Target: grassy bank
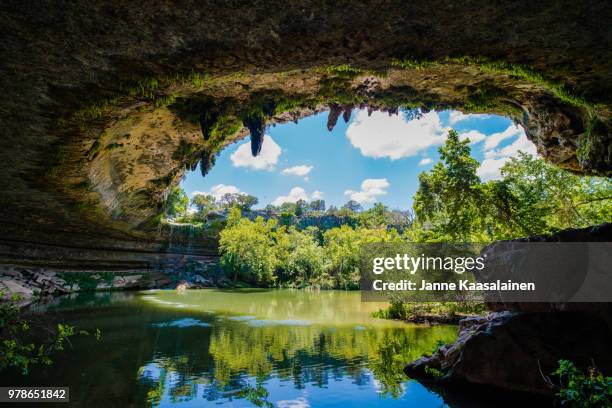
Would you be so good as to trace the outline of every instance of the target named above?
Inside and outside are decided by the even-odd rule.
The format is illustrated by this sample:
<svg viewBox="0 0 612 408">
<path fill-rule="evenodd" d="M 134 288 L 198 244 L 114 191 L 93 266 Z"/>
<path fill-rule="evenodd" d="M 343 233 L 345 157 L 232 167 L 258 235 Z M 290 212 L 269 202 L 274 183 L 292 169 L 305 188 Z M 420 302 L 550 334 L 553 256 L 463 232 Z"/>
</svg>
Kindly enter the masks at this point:
<svg viewBox="0 0 612 408">
<path fill-rule="evenodd" d="M 466 317 L 483 315 L 487 312 L 484 303 L 471 301 L 467 302 L 407 302 L 392 300 L 388 308 L 374 313 L 374 317 L 399 320 L 418 323 L 458 323 L 458 321 Z"/>
</svg>

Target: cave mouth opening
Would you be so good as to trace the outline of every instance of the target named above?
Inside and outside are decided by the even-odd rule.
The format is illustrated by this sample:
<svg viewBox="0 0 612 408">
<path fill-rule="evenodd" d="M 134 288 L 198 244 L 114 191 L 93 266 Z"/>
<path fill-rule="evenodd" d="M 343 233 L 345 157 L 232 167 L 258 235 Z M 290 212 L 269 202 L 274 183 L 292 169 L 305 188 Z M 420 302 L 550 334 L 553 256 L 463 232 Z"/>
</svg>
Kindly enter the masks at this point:
<svg viewBox="0 0 612 408">
<path fill-rule="evenodd" d="M 214 166 L 202 171 L 202 162 L 185 173 L 178 188 L 171 192 L 171 199 L 178 194 L 190 201 L 180 212 L 171 207 L 168 217 L 171 223 L 196 223 L 226 216 L 229 208 L 236 204 L 256 215 L 303 212 L 336 215 L 348 209 L 358 212 L 382 205 L 406 226 L 411 222 L 414 195 L 419 187 L 419 173 L 429 171 L 441 160 L 439 150 L 444 144 L 451 128 L 458 133 L 460 140 L 466 140 L 472 157 L 480 163 L 477 173 L 483 182 L 500 178 L 500 167 L 521 152 L 536 156 L 536 147 L 528 138 L 522 126 L 503 116 L 492 114 L 467 114 L 457 110 L 395 109 L 352 108 L 334 105 L 314 110 L 304 117 L 265 127 L 253 137 L 253 132 L 226 146 L 215 157 Z"/>
<path fill-rule="evenodd" d="M 233 208 L 239 206 L 243 217 L 271 219 L 299 229 L 311 224 L 324 229 L 350 224 L 371 223 L 374 214 L 384 221 L 385 227 L 404 233 L 409 230 L 427 231 L 448 223 L 445 218 L 464 215 L 447 213 L 440 209 L 452 189 L 468 198 L 456 201 L 469 212 L 480 211 L 477 207 L 488 207 L 485 215 L 479 215 L 472 220 L 487 227 L 477 227 L 469 239 L 481 242 L 554 232 L 562 229 L 587 227 L 608 221 L 612 215 L 612 201 L 607 192 L 612 188 L 612 180 L 602 177 L 577 175 L 546 162 L 528 135 L 524 123 L 517 119 L 493 113 L 466 113 L 456 109 L 395 108 L 332 104 L 320 105 L 278 115 L 270 114 L 268 123 L 258 121 L 255 134 L 245 119 L 237 136 L 211 156 L 186 170 L 177 186 L 170 191 L 164 223 L 173 228 L 187 226 L 214 235 L 219 233 Z M 450 133 L 456 134 L 455 157 L 449 157 Z M 432 212 L 423 211 L 423 205 L 437 208 Z M 201 131 L 207 139 L 205 123 L 201 123 Z M 456 171 L 465 173 L 453 180 Z M 460 188 L 451 186 L 458 181 Z M 174 204 L 182 202 L 180 209 Z"/>
<path fill-rule="evenodd" d="M 597 117 L 591 111 L 547 83 L 504 70 L 483 69 L 480 65 L 451 62 L 424 66 L 396 65 L 384 72 L 361 70 L 347 65 L 269 74 L 230 75 L 193 81 L 173 81 L 155 88 L 144 104 L 140 102 L 127 112 L 122 104 L 113 121 L 103 129 L 99 137 L 94 136 L 87 151 L 86 182 L 93 192 L 86 197 L 90 202 L 101 201 L 99 207 L 106 210 L 108 224 L 125 231 L 146 235 L 157 231 L 174 191 L 187 173 L 186 183 L 195 178 L 192 171 L 199 170 L 206 183 L 212 183 L 219 168 L 214 164 L 225 156 L 232 143 L 249 137 L 248 152 L 255 159 L 267 151 L 265 130 L 299 125 L 323 116 L 314 135 L 341 126 L 353 127 L 361 115 L 369 118 L 388 117 L 399 128 L 408 116 L 416 127 L 442 112 L 450 118 L 465 117 L 486 123 L 477 117 L 499 118 L 508 125 L 494 134 L 508 130 L 512 120 L 514 135 L 522 131 L 523 137 L 514 141 L 533 153 L 537 153 L 556 166 L 587 174 L 600 174 L 599 157 L 593 154 L 601 140 Z M 384 140 L 379 135 L 376 142 L 400 153 L 375 153 L 380 146 L 357 147 L 349 140 L 353 150 L 376 162 L 407 163 L 402 140 Z M 260 203 L 271 204 L 276 198 L 289 196 L 293 187 L 302 188 L 308 197 L 321 189 L 285 185 L 285 191 L 251 191 L 225 179 L 190 191 L 211 192 L 212 187 L 219 184 L 234 186 L 235 190 L 257 195 Z M 510 147 L 496 143 L 497 150 L 472 146 L 480 153 L 488 152 L 489 157 L 481 157 L 481 172 L 496 172 L 509 158 Z M 334 189 L 336 198 L 327 198 L 328 204 L 341 205 L 340 199 L 350 198 L 349 190 L 363 200 L 363 181 L 371 179 L 381 181 L 385 176 L 363 176 L 360 180 L 352 180 Z M 414 189 L 404 191 L 404 200 L 386 203 L 395 208 L 409 209 Z M 431 143 L 431 135 L 411 138 L 417 141 L 412 157 L 419 156 L 418 143 Z M 418 165 L 419 160 L 411 166 L 414 183 L 418 179 L 414 169 L 428 169 Z M 80 190 L 68 193 L 77 201 L 83 201 Z M 386 191 L 377 197 L 388 200 L 393 194 Z M 250 169 L 250 176 L 271 173 Z M 323 155 L 335 149 L 319 148 L 318 153 Z M 270 186 L 283 185 L 279 181 L 267 180 Z M 483 139 L 473 128 L 464 132 L 475 131 L 471 136 Z M 234 174 L 249 167 L 245 165 L 234 169 Z M 437 137 L 437 147 L 444 136 L 442 131 Z M 376 138 L 363 136 L 364 141 L 371 142 Z M 326 174 L 342 174 L 337 168 Z M 329 140 L 347 139 L 345 134 Z M 511 137 L 499 136 L 509 144 Z M 277 172 L 296 166 L 288 164 Z M 324 140 L 316 143 L 312 145 L 325 146 Z"/>
</svg>

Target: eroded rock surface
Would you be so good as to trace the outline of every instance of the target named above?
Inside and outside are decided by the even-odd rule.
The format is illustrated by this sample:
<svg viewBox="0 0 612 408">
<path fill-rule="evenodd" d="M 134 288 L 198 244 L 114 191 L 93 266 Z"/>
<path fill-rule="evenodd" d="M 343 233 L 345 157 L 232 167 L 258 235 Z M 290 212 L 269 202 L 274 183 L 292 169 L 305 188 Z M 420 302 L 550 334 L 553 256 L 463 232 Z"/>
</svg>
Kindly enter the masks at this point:
<svg viewBox="0 0 612 408">
<path fill-rule="evenodd" d="M 200 160 L 203 175 L 213 166 L 215 155 L 227 144 L 247 136 L 249 127 L 260 132 L 262 126 L 243 126 L 246 117 L 263 113 L 267 124 L 295 120 L 335 105 L 330 125 L 342 114 L 347 121 L 353 108 L 383 109 L 392 114 L 401 106 L 497 113 L 509 116 L 521 124 L 547 161 L 584 174 L 610 174 L 612 166 L 611 134 L 612 102 L 612 6 L 606 1 L 571 2 L 566 0 L 543 5 L 525 1 L 500 3 L 424 1 L 407 6 L 403 1 L 352 3 L 350 14 L 336 3 L 300 0 L 229 4 L 210 1 L 189 1 L 170 6 L 167 2 L 64 2 L 7 0 L 0 5 L 0 31 L 3 36 L 0 111 L 2 115 L 0 161 L 3 193 L 0 197 L 0 240 L 7 243 L 49 243 L 81 248 L 138 245 L 162 248 L 165 237 L 159 235 L 158 221 L 167 194 L 186 169 L 193 169 Z M 253 146 L 254 155 L 262 145 L 255 134 Z M 484 65 L 479 58 L 504 64 Z"/>
<path fill-rule="evenodd" d="M 554 392 L 545 379 L 557 368 L 559 359 L 566 359 L 575 362 L 580 368 L 590 367 L 593 363 L 606 374 L 612 372 L 612 357 L 609 347 L 612 342 L 612 327 L 596 315 L 583 312 L 541 313 L 498 312 L 482 317 L 462 320 L 458 340 L 450 346 L 442 347 L 431 356 L 418 359 L 404 368 L 408 377 L 450 385 L 473 384 L 497 387 L 501 389 L 519 392 L 541 394 L 550 394 Z M 440 373 L 441 377 L 432 376 L 433 369 Z"/>
<path fill-rule="evenodd" d="M 405 371 L 408 376 L 419 379 L 427 383 L 447 385 L 478 384 L 519 392 L 551 395 L 554 391 L 545 380 L 558 366 L 558 361 L 562 359 L 570 360 L 583 369 L 594 365 L 609 376 L 612 371 L 612 355 L 609 348 L 612 343 L 612 303 L 571 303 L 505 302 L 498 298 L 488 298 L 487 308 L 497 311 L 485 316 L 461 320 L 459 336 L 454 344 L 442 347 L 432 355 L 420 358 L 407 366 Z M 582 229 L 570 229 L 546 236 L 536 236 L 510 242 L 602 242 L 612 241 L 612 224 L 608 224 Z M 521 276 L 520 262 L 513 258 L 521 255 L 509 251 L 504 264 L 510 277 Z M 501 250 L 510 250 L 510 246 L 495 243 L 484 250 L 491 256 L 502 256 Z"/>
</svg>

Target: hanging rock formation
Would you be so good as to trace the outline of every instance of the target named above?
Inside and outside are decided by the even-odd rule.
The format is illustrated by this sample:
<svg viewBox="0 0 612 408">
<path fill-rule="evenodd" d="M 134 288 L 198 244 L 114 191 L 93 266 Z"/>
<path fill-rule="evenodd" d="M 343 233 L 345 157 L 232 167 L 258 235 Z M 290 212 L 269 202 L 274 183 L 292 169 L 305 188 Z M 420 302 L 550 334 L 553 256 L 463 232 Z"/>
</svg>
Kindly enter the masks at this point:
<svg viewBox="0 0 612 408">
<path fill-rule="evenodd" d="M 327 123 L 327 129 L 331 132 L 336 125 L 339 117 L 342 113 L 342 109 L 339 105 L 335 104 L 331 104 L 329 108 L 329 113 Z"/>
<path fill-rule="evenodd" d="M 397 112 L 397 106 L 421 107 L 423 113 L 433 109 L 458 109 L 464 112 L 503 114 L 520 124 L 546 161 L 580 174 L 612 175 L 612 4 L 607 0 L 536 2 L 526 0 L 507 2 L 424 0 L 410 3 L 398 0 L 352 2 L 350 13 L 333 1 L 269 0 L 228 4 L 210 0 L 189 0 L 169 6 L 168 1 L 130 2 L 76 0 L 60 4 L 50 0 L 5 0 L 0 3 L 1 63 L 0 171 L 3 189 L 0 195 L 0 263 L 10 269 L 42 267 L 93 272 L 109 266 L 125 265 L 126 253 L 137 268 L 157 268 L 166 261 L 194 254 L 215 257 L 216 241 L 186 234 L 179 239 L 158 224 L 169 191 L 177 185 L 187 165 L 200 156 L 203 175 L 208 172 L 217 151 L 251 134 L 252 155 L 260 153 L 266 123 L 282 123 L 330 108 L 328 127 L 331 131 L 347 105 Z M 572 327 L 562 330 L 563 315 L 522 316 L 512 314 L 479 321 L 473 337 L 463 333 L 465 348 L 439 357 L 439 364 L 449 368 L 448 379 L 539 392 L 543 389 L 533 373 L 535 358 L 549 340 L 559 350 L 578 349 L 602 351 Z M 505 378 L 493 361 L 498 357 L 513 368 Z M 183 106 L 200 106 L 203 99 L 215 109 L 184 111 Z M 587 329 L 580 318 L 567 317 L 580 330 Z M 592 339 L 607 335 L 602 325 Z M 224 117 L 211 114 L 224 106 Z M 547 335 L 571 336 L 555 341 Z M 213 123 L 223 129 L 211 135 Z M 535 327 L 546 328 L 539 338 Z M 418 364 L 408 371 L 418 373 Z"/>
<path fill-rule="evenodd" d="M 250 134 L 251 148 L 251 152 L 254 157 L 258 156 L 261 150 L 263 144 L 265 128 L 265 118 L 260 114 L 254 114 L 247 117 L 243 120 L 244 125 L 249 129 Z"/>
<path fill-rule="evenodd" d="M 408 9 L 400 0 L 376 5 L 365 2 L 354 5 L 350 16 L 326 3 L 297 0 L 281 4 L 271 0 L 248 6 L 231 6 L 205 0 L 172 7 L 153 0 L 144 10 L 136 4 L 124 4 L 116 14 L 116 3 L 102 1 L 94 6 L 78 0 L 60 7 L 48 0 L 42 2 L 7 0 L 0 7 L 0 21 L 6 41 L 0 57 L 4 75 L 0 78 L 2 119 L 0 161 L 4 192 L 0 197 L 0 220 L 5 239 L 57 241 L 52 231 L 69 230 L 75 238 L 90 231 L 110 237 L 126 236 L 130 239 L 155 239 L 156 223 L 168 190 L 177 183 L 192 155 L 174 154 L 182 140 L 193 147 L 193 153 L 206 149 L 212 153 L 252 132 L 252 154 L 260 152 L 264 124 L 258 119 L 242 130 L 228 126 L 251 107 L 259 106 L 270 123 L 274 122 L 274 94 L 296 95 L 306 103 L 289 108 L 294 111 L 283 120 L 296 120 L 294 113 L 319 111 L 328 103 L 332 112 L 328 126 L 331 130 L 345 106 L 396 107 L 403 104 L 431 109 L 456 109 L 507 115 L 522 125 L 542 156 L 554 164 L 585 174 L 612 174 L 611 124 L 612 116 L 612 48 L 609 43 L 612 8 L 608 2 L 596 0 L 579 4 L 563 0 L 552 4 L 467 2 L 460 5 L 441 0 L 423 1 Z M 456 55 L 512 64 L 507 71 L 478 63 L 444 61 Z M 232 133 L 212 140 L 211 128 L 221 119 Z M 184 115 L 179 106 L 210 106 L 192 115 Z M 238 14 L 253 23 L 248 32 L 231 17 Z M 223 118 L 214 113 L 230 105 Z M 405 59 L 416 63 L 395 64 Z"/>
</svg>

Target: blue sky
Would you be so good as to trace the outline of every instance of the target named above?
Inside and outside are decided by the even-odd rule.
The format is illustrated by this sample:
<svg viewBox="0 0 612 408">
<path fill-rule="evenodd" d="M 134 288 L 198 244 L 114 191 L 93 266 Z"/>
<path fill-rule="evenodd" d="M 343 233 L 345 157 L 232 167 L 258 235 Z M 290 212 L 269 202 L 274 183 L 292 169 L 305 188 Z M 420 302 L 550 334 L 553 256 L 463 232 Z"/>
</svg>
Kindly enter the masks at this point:
<svg viewBox="0 0 612 408">
<path fill-rule="evenodd" d="M 429 169 L 440 159 L 437 150 L 444 141 L 449 128 L 453 128 L 472 141 L 472 156 L 482 163 L 478 173 L 484 181 L 499 177 L 499 168 L 520 150 L 535 154 L 535 147 L 526 137 L 522 128 L 514 125 L 508 118 L 492 115 L 466 115 L 456 111 L 429 112 L 411 121 L 403 112 L 394 117 L 380 111 L 368 116 L 366 111 L 355 110 L 348 124 L 341 117 L 331 133 L 326 128 L 328 111 L 300 120 L 298 124 L 288 123 L 268 128 L 260 156 L 256 158 L 251 157 L 248 137 L 244 140 L 227 147 L 218 157 L 215 165 L 206 177 L 202 177 L 199 170 L 187 173 L 181 185 L 190 197 L 198 192 L 220 196 L 228 192 L 244 192 L 258 197 L 260 208 L 270 203 L 279 204 L 285 201 L 324 199 L 327 205 L 341 206 L 350 199 L 358 201 L 366 208 L 379 201 L 392 208 L 407 209 L 412 206 L 412 198 L 416 191 L 419 173 Z"/>
</svg>

